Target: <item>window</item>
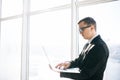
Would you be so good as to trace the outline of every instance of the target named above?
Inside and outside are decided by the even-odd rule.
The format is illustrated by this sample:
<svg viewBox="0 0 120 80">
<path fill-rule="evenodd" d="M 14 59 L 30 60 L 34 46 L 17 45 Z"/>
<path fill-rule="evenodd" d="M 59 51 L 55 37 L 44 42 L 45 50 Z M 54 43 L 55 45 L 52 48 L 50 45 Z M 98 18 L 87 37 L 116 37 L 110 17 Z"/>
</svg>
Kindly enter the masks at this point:
<svg viewBox="0 0 120 80">
<path fill-rule="evenodd" d="M 21 59 L 21 34 L 22 28 L 21 30 L 22 24 L 21 26 L 22 22 L 21 17 L 20 19 L 16 19 L 12 20 L 4 21 L 1 23 L 1 45 L 0 60 L 0 72 L 1 70 L 0 75 L 0 79 L 3 80 L 20 80 Z"/>
<path fill-rule="evenodd" d="M 23 7 L 21 6 L 23 6 L 22 1 L 23 0 L 2 0 L 2 18 L 7 17 L 14 16 L 20 14 L 22 14 Z"/>
<path fill-rule="evenodd" d="M 71 2 L 71 0 L 46 0 L 42 1 L 38 0 L 31 0 L 31 11 L 42 10 L 56 7 L 59 7 L 63 5 L 70 4 Z"/>
</svg>

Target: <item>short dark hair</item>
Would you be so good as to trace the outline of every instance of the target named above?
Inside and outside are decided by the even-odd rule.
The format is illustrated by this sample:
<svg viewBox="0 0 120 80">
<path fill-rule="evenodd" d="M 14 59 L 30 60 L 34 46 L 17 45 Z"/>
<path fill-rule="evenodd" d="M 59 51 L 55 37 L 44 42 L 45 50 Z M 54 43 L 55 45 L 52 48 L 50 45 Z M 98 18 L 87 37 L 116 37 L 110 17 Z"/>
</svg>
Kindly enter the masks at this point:
<svg viewBox="0 0 120 80">
<path fill-rule="evenodd" d="M 78 24 L 82 22 L 84 22 L 88 25 L 94 25 L 96 30 L 96 21 L 91 17 L 86 17 L 82 19 L 78 22 Z"/>
</svg>

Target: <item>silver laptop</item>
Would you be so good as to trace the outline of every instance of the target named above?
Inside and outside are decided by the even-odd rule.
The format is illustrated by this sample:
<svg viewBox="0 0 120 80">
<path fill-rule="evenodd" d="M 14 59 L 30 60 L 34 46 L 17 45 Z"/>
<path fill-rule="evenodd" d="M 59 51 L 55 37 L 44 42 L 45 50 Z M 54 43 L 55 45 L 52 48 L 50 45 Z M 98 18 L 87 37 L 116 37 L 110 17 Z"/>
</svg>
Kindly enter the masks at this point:
<svg viewBox="0 0 120 80">
<path fill-rule="evenodd" d="M 42 46 L 43 51 L 48 62 L 49 68 L 50 66 L 50 69 L 56 72 L 62 72 L 75 73 L 80 73 L 80 72 L 79 68 L 73 68 L 62 70 L 64 69 L 60 69 L 53 67 L 52 66 L 50 62 L 50 60 L 48 56 L 44 47 Z"/>
</svg>

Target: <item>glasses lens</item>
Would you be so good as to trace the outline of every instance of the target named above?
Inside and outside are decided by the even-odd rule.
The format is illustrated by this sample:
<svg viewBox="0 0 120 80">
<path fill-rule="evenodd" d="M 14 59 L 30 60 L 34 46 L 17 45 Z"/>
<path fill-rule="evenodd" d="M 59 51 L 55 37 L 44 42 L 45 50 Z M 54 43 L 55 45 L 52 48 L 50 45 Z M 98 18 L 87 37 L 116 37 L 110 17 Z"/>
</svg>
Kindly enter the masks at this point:
<svg viewBox="0 0 120 80">
<path fill-rule="evenodd" d="M 83 32 L 83 30 L 81 29 L 79 29 L 79 32 Z"/>
<path fill-rule="evenodd" d="M 85 31 L 83 30 L 90 27 L 91 26 L 87 26 L 85 27 L 79 28 L 79 31 L 81 32 Z"/>
</svg>

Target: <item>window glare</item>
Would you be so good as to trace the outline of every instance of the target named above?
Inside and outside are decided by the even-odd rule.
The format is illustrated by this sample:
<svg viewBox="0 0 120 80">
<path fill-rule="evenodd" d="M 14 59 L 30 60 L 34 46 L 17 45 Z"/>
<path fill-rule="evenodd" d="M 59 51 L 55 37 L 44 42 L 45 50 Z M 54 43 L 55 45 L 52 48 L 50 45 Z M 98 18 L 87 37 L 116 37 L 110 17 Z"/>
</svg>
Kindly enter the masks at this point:
<svg viewBox="0 0 120 80">
<path fill-rule="evenodd" d="M 60 55 L 61 53 L 64 54 L 70 54 L 70 44 L 71 46 L 70 42 L 71 44 L 70 40 L 71 38 L 70 33 L 71 29 L 70 24 L 71 21 L 70 16 L 70 10 L 68 9 L 69 10 L 64 10 L 52 12 L 49 12 L 47 13 L 34 16 L 31 17 L 31 27 L 30 31 L 31 29 L 30 33 L 31 31 L 30 36 L 31 34 L 30 39 L 30 45 L 32 46 L 36 45 L 34 46 L 40 46 L 51 47 L 51 48 L 53 47 L 57 49 L 57 47 L 61 47 L 61 48 L 65 49 L 65 52 L 61 52 Z M 58 54 L 60 53 L 56 53 Z M 67 56 L 66 58 L 68 58 Z"/>
<path fill-rule="evenodd" d="M 0 61 L 0 65 L 3 65 L 1 66 L 0 67 L 0 80 L 20 80 L 20 75 L 21 59 L 21 32 L 22 28 L 21 30 L 22 23 L 21 25 L 22 21 L 21 19 L 15 19 L 13 20 L 3 21 L 1 24 L 2 28 L 1 26 L 1 46 Z"/>
<path fill-rule="evenodd" d="M 22 9 L 23 11 L 22 7 L 23 9 L 22 5 L 23 7 L 22 2 L 22 0 L 2 0 L 2 18 L 6 17 L 13 16 L 20 14 L 22 14 Z"/>
<path fill-rule="evenodd" d="M 71 0 L 31 0 L 31 11 L 40 10 L 41 10 L 54 7 L 63 5 L 70 4 Z"/>
</svg>

